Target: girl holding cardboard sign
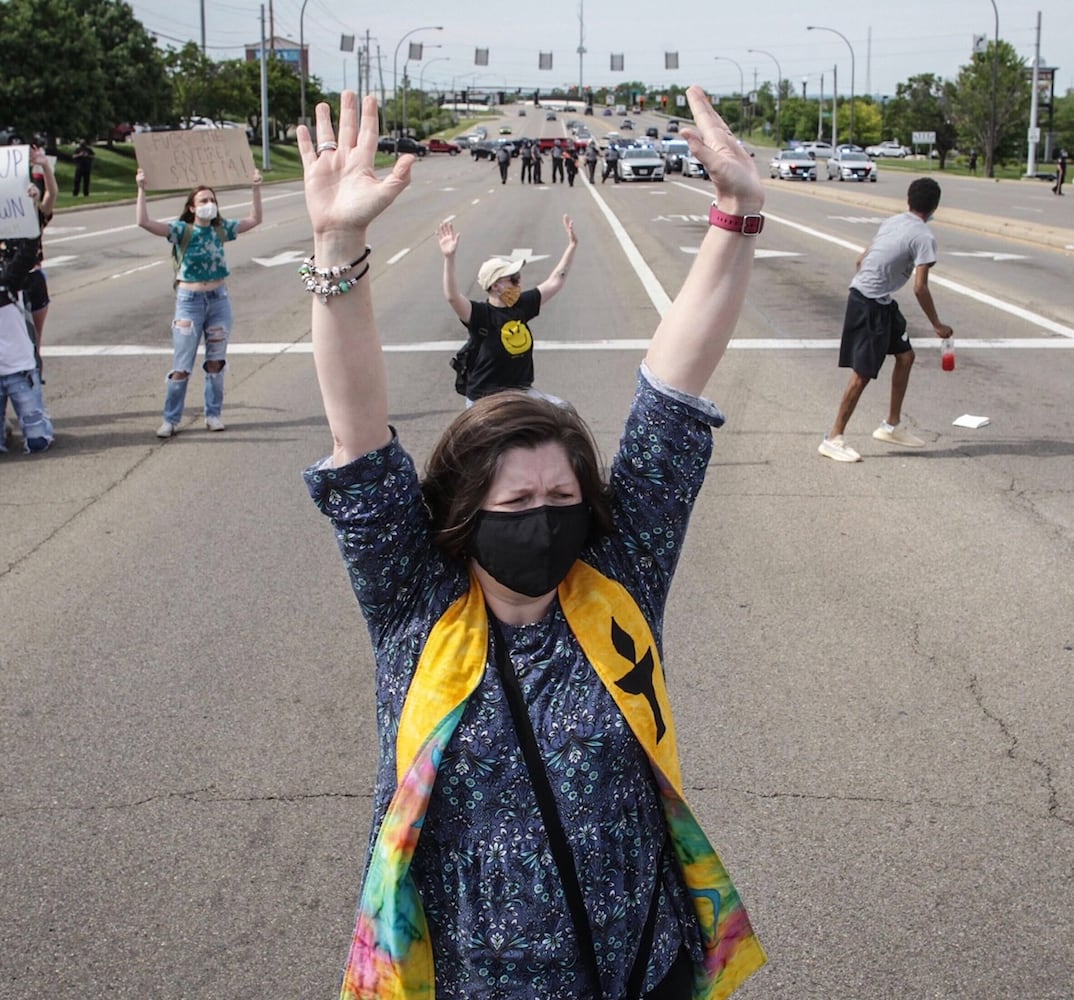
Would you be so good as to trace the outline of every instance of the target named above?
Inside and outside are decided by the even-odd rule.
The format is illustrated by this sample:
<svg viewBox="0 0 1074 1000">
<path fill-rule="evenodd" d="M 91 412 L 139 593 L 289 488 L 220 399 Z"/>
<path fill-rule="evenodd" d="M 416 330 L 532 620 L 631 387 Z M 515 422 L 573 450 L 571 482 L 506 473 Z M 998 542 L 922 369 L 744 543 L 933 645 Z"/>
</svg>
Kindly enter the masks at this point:
<svg viewBox="0 0 1074 1000">
<path fill-rule="evenodd" d="M 150 218 L 146 202 L 144 173 L 140 168 L 136 175 L 138 191 L 136 210 L 137 225 L 155 235 L 166 237 L 171 242 L 176 269 L 176 306 L 172 323 L 173 363 L 167 377 L 163 421 L 156 433 L 162 439 L 177 434 L 182 417 L 189 378 L 201 339 L 205 338 L 205 411 L 205 424 L 209 431 L 223 431 L 225 426 L 221 418 L 226 353 L 232 327 L 232 311 L 226 283 L 228 272 L 223 245 L 262 222 L 261 175 L 256 169 L 252 176 L 251 214 L 243 220 L 221 219 L 215 192 L 210 187 L 198 186 L 188 195 L 183 211 L 177 220 L 166 223 Z"/>
</svg>

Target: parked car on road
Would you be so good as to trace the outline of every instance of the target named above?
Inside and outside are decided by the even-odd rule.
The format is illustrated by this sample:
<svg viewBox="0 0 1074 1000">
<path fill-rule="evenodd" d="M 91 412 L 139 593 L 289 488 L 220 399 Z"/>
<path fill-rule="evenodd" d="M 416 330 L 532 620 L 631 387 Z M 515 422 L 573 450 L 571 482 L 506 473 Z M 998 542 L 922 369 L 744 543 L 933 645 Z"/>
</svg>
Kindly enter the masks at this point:
<svg viewBox="0 0 1074 1000">
<path fill-rule="evenodd" d="M 790 180 L 817 181 L 816 162 L 803 149 L 785 149 L 777 153 L 769 162 L 770 177 L 782 180 Z"/>
<path fill-rule="evenodd" d="M 674 138 L 663 141 L 658 148 L 664 157 L 667 173 L 681 172 L 684 158 L 689 155 L 689 147 L 685 140 Z"/>
<path fill-rule="evenodd" d="M 421 143 L 407 136 L 402 136 L 398 140 L 393 136 L 382 136 L 378 141 L 377 152 L 405 154 L 409 153 L 421 158 L 427 154 L 428 148 Z"/>
<path fill-rule="evenodd" d="M 833 152 L 833 148 L 831 144 L 825 141 L 818 140 L 803 143 L 800 148 L 802 149 L 814 159 L 821 158 L 827 158 L 831 156 Z"/>
<path fill-rule="evenodd" d="M 707 171 L 703 163 L 690 153 L 681 162 L 681 168 L 683 177 L 695 177 L 703 179 L 708 179 Z"/>
<path fill-rule="evenodd" d="M 426 144 L 429 153 L 446 153 L 452 156 L 458 155 L 462 147 L 457 141 L 448 141 L 438 138 L 429 138 Z"/>
<path fill-rule="evenodd" d="M 827 162 L 827 175 L 829 180 L 837 178 L 841 181 L 850 180 L 876 182 L 878 174 L 876 164 L 863 152 L 839 148 Z"/>
<path fill-rule="evenodd" d="M 651 148 L 643 147 L 631 147 L 620 150 L 620 158 L 618 162 L 618 171 L 620 180 L 624 181 L 641 180 L 651 180 L 663 182 L 664 178 L 665 163 L 662 157 Z"/>
<path fill-rule="evenodd" d="M 867 146 L 864 151 L 869 157 L 876 158 L 888 157 L 899 158 L 904 158 L 911 152 L 908 148 L 893 140 L 885 140 L 876 145 Z"/>
</svg>

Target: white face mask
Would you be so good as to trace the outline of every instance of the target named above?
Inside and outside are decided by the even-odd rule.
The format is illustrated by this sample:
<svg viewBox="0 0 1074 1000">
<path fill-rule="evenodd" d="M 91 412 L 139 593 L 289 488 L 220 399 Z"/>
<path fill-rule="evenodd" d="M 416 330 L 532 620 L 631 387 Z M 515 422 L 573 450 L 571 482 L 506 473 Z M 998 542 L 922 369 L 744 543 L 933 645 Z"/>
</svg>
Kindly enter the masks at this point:
<svg viewBox="0 0 1074 1000">
<path fill-rule="evenodd" d="M 203 221 L 210 221 L 217 217 L 218 212 L 217 205 L 213 202 L 209 202 L 196 206 L 195 211 L 196 218 Z"/>
</svg>

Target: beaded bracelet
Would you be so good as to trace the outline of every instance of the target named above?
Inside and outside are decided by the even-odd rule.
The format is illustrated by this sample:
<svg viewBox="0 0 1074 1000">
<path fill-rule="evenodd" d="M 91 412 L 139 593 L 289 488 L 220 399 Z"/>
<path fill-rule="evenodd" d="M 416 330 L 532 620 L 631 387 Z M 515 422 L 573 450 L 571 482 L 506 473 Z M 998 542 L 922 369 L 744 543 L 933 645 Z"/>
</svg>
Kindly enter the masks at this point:
<svg viewBox="0 0 1074 1000">
<path fill-rule="evenodd" d="M 349 264 L 322 268 L 316 267 L 314 255 L 304 259 L 298 271 L 307 290 L 313 294 L 320 295 L 323 303 L 327 304 L 329 297 L 345 293 L 369 271 L 370 265 L 366 264 L 362 271 L 350 279 L 342 278 L 345 274 L 368 258 L 372 249 L 368 244 L 364 253 Z"/>
</svg>

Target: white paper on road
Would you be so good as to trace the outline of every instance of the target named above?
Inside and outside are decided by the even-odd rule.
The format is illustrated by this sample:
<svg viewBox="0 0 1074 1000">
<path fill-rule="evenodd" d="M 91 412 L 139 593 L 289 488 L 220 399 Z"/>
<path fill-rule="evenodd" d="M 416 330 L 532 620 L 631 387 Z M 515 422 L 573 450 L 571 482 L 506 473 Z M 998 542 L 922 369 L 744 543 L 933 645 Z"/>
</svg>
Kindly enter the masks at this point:
<svg viewBox="0 0 1074 1000">
<path fill-rule="evenodd" d="M 953 426 L 957 426 L 972 429 L 977 429 L 986 426 L 990 423 L 990 419 L 986 416 L 977 416 L 969 414 L 964 414 L 953 420 Z"/>
</svg>

